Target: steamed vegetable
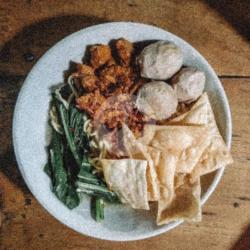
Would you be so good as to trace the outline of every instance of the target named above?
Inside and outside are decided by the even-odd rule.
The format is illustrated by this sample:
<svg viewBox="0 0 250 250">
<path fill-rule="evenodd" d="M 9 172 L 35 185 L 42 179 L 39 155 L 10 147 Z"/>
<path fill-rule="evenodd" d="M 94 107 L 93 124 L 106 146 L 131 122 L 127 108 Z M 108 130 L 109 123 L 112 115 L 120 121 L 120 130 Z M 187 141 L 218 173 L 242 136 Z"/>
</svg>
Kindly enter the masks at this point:
<svg viewBox="0 0 250 250">
<path fill-rule="evenodd" d="M 104 217 L 104 200 L 111 202 L 117 202 L 118 199 L 115 193 L 109 190 L 107 186 L 102 179 L 102 176 L 95 174 L 94 167 L 91 165 L 90 160 L 92 151 L 91 144 L 91 136 L 84 131 L 84 126 L 88 120 L 88 118 L 86 114 L 79 111 L 72 102 L 72 86 L 66 85 L 59 88 L 52 94 L 52 99 L 50 111 L 50 123 L 52 130 L 52 135 L 51 142 L 48 148 L 49 155 L 47 164 L 45 165 L 44 170 L 51 179 L 52 185 L 52 190 L 58 199 L 65 204 L 68 208 L 72 209 L 78 206 L 80 202 L 80 198 L 82 193 L 86 194 L 95 199 L 94 213 L 97 221 L 101 221 Z"/>
<path fill-rule="evenodd" d="M 103 199 L 96 197 L 98 198 L 94 197 L 93 196 L 91 203 L 92 212 L 92 216 L 94 217 L 97 222 L 102 222 L 100 221 L 104 220 L 104 203 Z"/>
<path fill-rule="evenodd" d="M 69 177 L 70 177 L 68 172 L 64 165 L 63 158 L 64 148 L 62 142 L 62 138 L 60 134 L 53 130 L 52 135 L 52 139 L 51 144 L 49 148 L 50 155 L 49 159 L 50 158 L 49 164 L 46 165 L 46 172 L 49 171 L 52 182 L 52 189 L 55 194 L 59 200 L 61 200 L 67 207 L 71 209 L 79 205 L 80 200 L 75 188 L 74 184 L 71 181 Z"/>
</svg>

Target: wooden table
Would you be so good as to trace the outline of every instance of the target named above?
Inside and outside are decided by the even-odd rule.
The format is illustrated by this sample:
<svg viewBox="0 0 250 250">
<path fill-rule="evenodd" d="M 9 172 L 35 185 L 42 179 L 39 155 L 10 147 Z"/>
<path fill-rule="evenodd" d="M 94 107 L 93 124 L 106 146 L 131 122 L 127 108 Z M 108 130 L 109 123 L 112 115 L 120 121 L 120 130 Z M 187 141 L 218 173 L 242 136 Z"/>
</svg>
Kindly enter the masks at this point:
<svg viewBox="0 0 250 250">
<path fill-rule="evenodd" d="M 15 0 L 6 1 L 0 0 L 0 156 L 0 204 L 1 218 L 0 249 L 113 249 L 148 249 L 246 249 L 250 249 L 250 48 L 249 44 L 250 34 L 250 1 L 224 0 L 191 1 L 181 0 L 176 1 L 124 0 L 113 1 L 109 0 L 76 1 L 58 0 L 51 1 Z M 125 20 L 152 24 L 163 28 L 183 38 L 200 51 L 214 68 L 221 80 L 226 91 L 231 108 L 233 120 L 233 138 L 232 151 L 235 163 L 227 169 L 216 191 L 205 205 L 203 209 L 203 221 L 198 224 L 184 224 L 169 232 L 150 239 L 125 243 L 103 241 L 83 236 L 66 227 L 56 220 L 39 204 L 26 187 L 18 169 L 13 152 L 11 136 L 11 130 L 13 111 L 17 95 L 26 76 L 36 61 L 56 42 L 73 32 L 88 26 L 104 22 Z"/>
</svg>

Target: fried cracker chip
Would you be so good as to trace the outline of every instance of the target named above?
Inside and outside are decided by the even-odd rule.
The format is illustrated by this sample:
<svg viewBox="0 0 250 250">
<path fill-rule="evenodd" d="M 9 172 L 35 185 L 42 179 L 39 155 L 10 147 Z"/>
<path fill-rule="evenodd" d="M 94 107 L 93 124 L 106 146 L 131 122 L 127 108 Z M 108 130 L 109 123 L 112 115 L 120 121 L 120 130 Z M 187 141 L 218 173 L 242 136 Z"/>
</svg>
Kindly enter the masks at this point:
<svg viewBox="0 0 250 250">
<path fill-rule="evenodd" d="M 193 221 L 197 222 L 201 220 L 201 205 L 200 196 L 201 192 L 200 179 L 197 179 L 194 183 L 190 183 L 186 174 L 182 184 L 176 187 L 174 195 L 173 194 L 172 199 L 167 202 L 163 199 L 160 200 L 158 204 L 157 225 L 162 225 L 174 221 L 182 219 L 188 221 Z"/>
<path fill-rule="evenodd" d="M 180 124 L 192 124 L 207 125 L 208 123 L 208 116 L 209 108 L 208 103 L 209 103 L 207 94 L 205 92 L 192 107 L 190 110 L 185 113 L 181 115 L 176 117 L 167 123 L 167 125 L 171 124 L 172 123 L 180 122 Z"/>
<path fill-rule="evenodd" d="M 229 164 L 233 163 L 233 160 L 229 150 L 223 140 L 222 136 L 221 136 L 216 123 L 212 108 L 206 93 L 204 93 L 194 105 L 191 110 L 185 113 L 178 117 L 174 118 L 171 122 L 181 122 L 185 124 L 206 124 L 209 132 L 209 136 L 211 140 L 208 146 L 202 155 L 199 161 L 196 166 L 195 166 L 190 179 L 194 182 L 198 176 L 204 175 L 214 171 L 219 168 L 224 167 Z"/>
<path fill-rule="evenodd" d="M 206 149 L 210 142 L 208 134 L 208 130 L 205 126 L 201 125 L 191 126 L 165 126 L 151 125 L 147 125 L 145 132 L 150 131 L 150 133 L 154 130 L 154 134 L 153 138 L 149 143 L 149 145 L 158 150 L 162 152 L 167 154 L 172 155 L 176 158 L 176 173 L 191 173 L 193 169 L 198 162 L 204 150 Z"/>
<path fill-rule="evenodd" d="M 138 159 L 143 159 L 148 161 L 147 175 L 148 191 L 148 197 L 149 201 L 157 201 L 159 198 L 160 193 L 159 188 L 158 178 L 157 177 L 155 167 L 159 164 L 160 156 L 160 151 L 148 146 L 147 148 L 146 146 L 146 151 L 141 151 L 141 152 L 134 155 L 133 154 L 133 158 Z"/>
<path fill-rule="evenodd" d="M 202 154 L 210 142 L 208 134 L 208 129 L 203 125 L 194 125 L 190 126 L 178 125 L 163 126 L 147 125 L 143 136 L 152 139 L 147 141 L 150 146 L 160 151 L 161 155 L 159 163 L 155 165 L 156 171 L 160 186 L 160 198 L 158 202 L 157 224 L 160 225 L 176 220 L 181 219 L 197 221 L 201 220 L 200 191 L 200 185 L 199 178 L 194 183 L 190 183 L 189 178 L 187 178 L 197 164 Z"/>
<path fill-rule="evenodd" d="M 155 168 L 155 164 L 157 164 L 159 160 L 160 151 L 159 153 L 156 149 L 149 147 L 148 147 L 137 141 L 132 132 L 124 123 L 123 125 L 123 134 L 124 146 L 126 150 L 129 157 L 135 159 L 142 159 L 147 160 L 148 164 L 147 172 L 148 194 L 148 199 L 151 201 L 155 201 L 159 199 L 159 187 L 156 173 Z"/>
<path fill-rule="evenodd" d="M 156 126 L 152 125 L 145 125 L 143 131 L 143 136 L 137 139 L 137 141 L 144 145 L 149 145 L 153 138 L 155 134 Z"/>
<path fill-rule="evenodd" d="M 177 173 L 179 174 L 175 175 L 174 179 L 174 183 L 175 189 L 184 184 L 185 179 L 187 175 L 188 174 L 182 173 Z"/>
<path fill-rule="evenodd" d="M 159 163 L 156 167 L 156 170 L 160 185 L 160 198 L 158 202 L 158 213 L 157 218 L 158 218 L 164 209 L 168 207 L 171 203 L 174 197 L 174 180 L 176 165 L 177 159 L 178 158 L 173 155 L 165 153 L 161 153 L 161 155 Z"/>
<path fill-rule="evenodd" d="M 147 184 L 146 175 L 147 165 L 147 161 L 143 160 L 126 159 L 114 160 L 106 160 L 101 160 L 103 168 L 104 176 L 106 182 L 111 190 L 112 190 L 117 194 L 123 204 L 124 203 L 129 204 L 132 208 L 137 209 L 144 209 L 149 210 L 149 207 L 147 195 Z"/>
</svg>

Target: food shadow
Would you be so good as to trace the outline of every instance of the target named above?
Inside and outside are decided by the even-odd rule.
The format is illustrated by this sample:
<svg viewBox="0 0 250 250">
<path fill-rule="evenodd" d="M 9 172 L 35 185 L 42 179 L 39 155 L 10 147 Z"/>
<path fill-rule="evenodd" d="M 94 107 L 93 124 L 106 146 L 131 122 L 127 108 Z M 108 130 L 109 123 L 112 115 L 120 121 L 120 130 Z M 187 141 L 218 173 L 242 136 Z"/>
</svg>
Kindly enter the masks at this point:
<svg viewBox="0 0 250 250">
<path fill-rule="evenodd" d="M 41 21 L 25 27 L 12 38 L 3 45 L 0 49 L 0 90 L 1 94 L 0 101 L 0 136 L 1 140 L 0 151 L 0 170 L 8 179 L 12 183 L 24 193 L 30 193 L 23 180 L 15 159 L 14 151 L 12 143 L 12 122 L 14 109 L 16 100 L 25 78 L 33 66 L 43 54 L 57 42 L 66 36 L 85 27 L 109 21 L 108 20 L 94 16 L 74 15 L 64 15 L 55 17 L 47 18 Z"/>
</svg>

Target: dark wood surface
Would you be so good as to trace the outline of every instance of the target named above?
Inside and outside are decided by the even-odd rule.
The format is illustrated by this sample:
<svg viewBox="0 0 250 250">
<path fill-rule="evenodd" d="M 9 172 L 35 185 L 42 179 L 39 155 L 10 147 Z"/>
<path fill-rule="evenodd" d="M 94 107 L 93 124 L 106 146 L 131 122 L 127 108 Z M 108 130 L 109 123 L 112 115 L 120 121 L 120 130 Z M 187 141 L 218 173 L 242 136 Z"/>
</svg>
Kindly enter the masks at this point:
<svg viewBox="0 0 250 250">
<path fill-rule="evenodd" d="M 101 0 L 87 1 L 46 0 L 42 1 L 6 1 L 0 0 L 0 214 L 1 218 L 0 249 L 119 249 L 215 249 L 250 249 L 250 48 L 249 44 L 250 36 L 249 30 L 250 24 L 250 1 L 205 0 L 201 1 L 152 1 L 148 0 L 122 1 Z M 216 71 L 220 78 L 228 96 L 233 118 L 233 138 L 232 151 L 235 163 L 227 169 L 216 191 L 205 205 L 203 209 L 203 221 L 198 224 L 184 224 L 169 232 L 150 239 L 125 243 L 102 241 L 80 235 L 60 223 L 46 212 L 31 194 L 27 188 L 18 170 L 13 151 L 11 135 L 12 117 L 16 98 L 26 76 L 36 61 L 56 42 L 75 31 L 88 26 L 109 21 L 134 21 L 152 24 L 163 28 L 183 38 L 200 51 Z"/>
</svg>

